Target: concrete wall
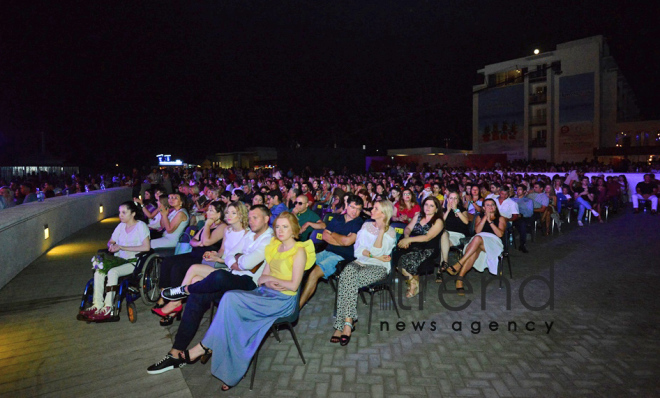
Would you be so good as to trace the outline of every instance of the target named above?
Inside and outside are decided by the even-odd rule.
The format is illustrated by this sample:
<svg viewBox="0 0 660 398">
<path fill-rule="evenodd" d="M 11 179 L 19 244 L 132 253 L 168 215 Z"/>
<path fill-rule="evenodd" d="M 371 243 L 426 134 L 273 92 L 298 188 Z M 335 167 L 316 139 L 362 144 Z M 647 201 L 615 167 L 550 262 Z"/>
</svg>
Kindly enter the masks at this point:
<svg viewBox="0 0 660 398">
<path fill-rule="evenodd" d="M 81 229 L 110 216 L 118 214 L 118 208 L 121 203 L 131 199 L 131 188 L 114 188 L 108 190 L 77 194 L 47 199 L 43 202 L 36 202 L 25 204 L 0 211 L 0 288 L 4 287 L 9 281 L 40 256 L 64 239 Z M 50 235 L 49 239 L 44 239 L 44 225 L 48 225 Z M 103 212 L 99 212 L 101 203 L 103 207 Z"/>
</svg>

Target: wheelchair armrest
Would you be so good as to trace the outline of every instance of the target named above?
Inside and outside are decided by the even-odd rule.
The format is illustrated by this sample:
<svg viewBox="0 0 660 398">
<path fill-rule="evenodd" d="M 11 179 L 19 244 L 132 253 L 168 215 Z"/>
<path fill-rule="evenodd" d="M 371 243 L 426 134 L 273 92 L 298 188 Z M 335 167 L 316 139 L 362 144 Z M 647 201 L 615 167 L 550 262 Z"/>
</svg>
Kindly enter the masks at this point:
<svg viewBox="0 0 660 398">
<path fill-rule="evenodd" d="M 141 252 L 137 253 L 135 257 L 139 259 L 145 258 L 146 257 L 154 253 L 154 249 L 150 249 L 149 251 Z"/>
</svg>

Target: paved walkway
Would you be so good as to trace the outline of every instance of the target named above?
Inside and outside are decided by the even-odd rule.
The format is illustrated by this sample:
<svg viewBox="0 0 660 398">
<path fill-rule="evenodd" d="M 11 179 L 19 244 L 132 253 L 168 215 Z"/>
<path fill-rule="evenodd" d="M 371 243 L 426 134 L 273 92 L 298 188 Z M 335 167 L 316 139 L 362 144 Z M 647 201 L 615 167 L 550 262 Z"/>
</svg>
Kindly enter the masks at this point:
<svg viewBox="0 0 660 398">
<path fill-rule="evenodd" d="M 288 332 L 283 331 L 280 345 L 271 337 L 261 352 L 254 391 L 249 391 L 248 377 L 225 396 L 411 397 L 416 396 L 556 397 L 577 396 L 660 396 L 660 308 L 658 299 L 660 246 L 660 218 L 646 214 L 634 215 L 629 212 L 611 218 L 608 223 L 564 228 L 564 233 L 529 244 L 530 254 L 512 253 L 511 309 L 506 309 L 506 292 L 493 283 L 486 288 L 486 308 L 482 310 L 481 275 L 472 271 L 468 277 L 474 288 L 468 308 L 453 312 L 444 307 L 437 297 L 439 285 L 430 279 L 422 310 L 417 299 L 400 300 L 413 308 L 401 311 L 401 320 L 376 297 L 371 335 L 367 335 L 368 307 L 359 303 L 360 323 L 348 347 L 331 344 L 333 296 L 329 286 L 321 284 L 315 297 L 302 312 L 296 331 L 308 364 L 303 366 Z M 111 218 L 81 231 L 33 263 L 0 292 L 0 396 L 86 396 L 203 397 L 220 395 L 220 382 L 210 374 L 210 366 L 198 364 L 151 377 L 145 369 L 168 351 L 178 324 L 162 329 L 143 303 L 138 303 L 138 323 L 130 324 L 123 313 L 121 322 L 106 324 L 88 324 L 74 320 L 79 297 L 91 272 L 88 258 L 106 242 L 118 220 Z M 529 281 L 524 288 L 524 304 L 519 297 L 523 281 L 535 275 L 552 280 L 554 305 L 539 311 L 529 309 L 548 303 L 551 289 L 539 279 Z M 452 294 L 452 285 L 445 297 L 447 306 L 459 306 L 467 301 Z M 195 340 L 199 340 L 208 326 L 208 317 Z"/>
</svg>

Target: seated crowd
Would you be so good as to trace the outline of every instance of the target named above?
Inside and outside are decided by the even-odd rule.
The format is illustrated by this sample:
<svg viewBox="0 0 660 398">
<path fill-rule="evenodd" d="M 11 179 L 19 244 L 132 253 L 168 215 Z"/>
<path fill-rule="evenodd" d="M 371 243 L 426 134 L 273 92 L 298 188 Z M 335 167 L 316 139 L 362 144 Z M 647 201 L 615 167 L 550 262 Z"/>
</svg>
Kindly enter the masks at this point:
<svg viewBox="0 0 660 398">
<path fill-rule="evenodd" d="M 275 170 L 271 173 L 236 170 L 199 170 L 175 170 L 171 177 L 154 170 L 144 179 L 136 175 L 128 179 L 108 177 L 103 180 L 134 187 L 134 199 L 119 206 L 120 222 L 108 243 L 108 251 L 130 262 L 139 252 L 155 249 L 176 249 L 175 255 L 163 255 L 159 280 L 161 297 L 151 311 L 158 316 L 162 327 L 181 319 L 173 344 L 164 358 L 147 368 L 150 374 L 162 373 L 190 363 L 212 361 L 212 373 L 221 380 L 225 391 L 240 382 L 261 342 L 275 320 L 305 306 L 313 298 L 319 280 L 337 278 L 336 315 L 329 343 L 348 345 L 358 320 L 357 299 L 361 287 L 385 281 L 393 271 L 400 273 L 407 286 L 406 298 L 419 295 L 419 277 L 436 271 L 436 282 L 443 282 L 443 272 L 456 276 L 456 294 L 466 294 L 462 282 L 471 269 L 497 274 L 499 256 L 518 235 L 517 249 L 527 254 L 527 232 L 551 234 L 554 224 L 559 228 L 575 211 L 579 227 L 587 214 L 602 223 L 605 211 L 617 212 L 631 199 L 636 213 L 644 203 L 651 206 L 650 213 L 657 213 L 658 187 L 653 174 L 646 174 L 643 182 L 630 191 L 625 177 L 585 177 L 576 171 L 556 174 L 553 178 L 514 172 L 468 172 L 438 170 L 413 174 L 398 168 L 391 173 L 362 175 L 337 175 L 330 171 L 319 177 L 292 175 Z M 80 320 L 103 321 L 109 318 L 119 277 L 132 273 L 134 263 L 129 262 L 106 273 L 95 271 L 93 305 L 80 313 Z M 205 312 L 217 304 L 218 310 L 205 336 L 197 345 L 191 346 Z M 0 209 L 16 203 L 15 190 L 7 185 L 0 188 Z M 19 184 L 21 202 L 30 202 L 34 193 L 29 181 Z M 449 253 L 453 246 L 461 249 L 455 264 L 449 264 Z M 180 239 L 188 226 L 196 230 L 187 243 Z M 152 185 L 145 191 L 135 190 L 144 180 Z M 53 195 L 61 194 L 72 185 L 56 191 L 46 183 Z"/>
<path fill-rule="evenodd" d="M 419 277 L 437 270 L 436 281 L 442 283 L 443 271 L 456 276 L 456 293 L 465 294 L 463 279 L 472 268 L 496 274 L 499 256 L 517 233 L 519 250 L 527 254 L 527 234 L 539 228 L 548 236 L 553 225 L 560 227 L 572 211 L 577 211 L 577 224 L 582 227 L 586 212 L 601 222 L 606 207 L 615 212 L 631 198 L 637 212 L 640 203 L 647 200 L 656 214 L 658 188 L 651 173 L 630 194 L 625 178 L 582 177 L 575 172 L 550 178 L 543 175 L 522 175 L 514 172 L 456 173 L 388 174 L 339 176 L 332 173 L 316 178 L 277 174 L 273 176 L 235 173 L 221 174 L 198 170 L 177 180 L 175 193 L 156 183 L 162 178 L 149 177 L 156 187 L 120 207 L 120 224 L 109 242 L 109 250 L 127 259 L 148 248 L 182 248 L 178 238 L 189 225 L 198 227 L 185 249 L 161 260 L 159 282 L 162 296 L 151 311 L 160 317 L 160 326 L 170 326 L 176 318 L 182 320 L 171 348 L 164 358 L 148 368 L 149 374 L 158 374 L 191 363 L 212 361 L 212 373 L 222 381 L 224 391 L 240 381 L 265 334 L 275 320 L 305 306 L 313 296 L 320 279 L 338 278 L 336 316 L 330 342 L 347 345 L 358 321 L 357 306 L 359 288 L 384 281 L 394 269 L 402 275 L 408 287 L 406 297 L 419 295 Z M 108 293 L 104 299 L 101 287 L 95 290 L 93 306 L 81 313 L 81 319 L 97 321 L 109 316 L 113 290 L 119 276 L 129 273 L 130 264 L 108 276 Z M 203 340 L 190 347 L 205 312 L 217 303 L 219 308 Z M 457 261 L 451 266 L 448 262 L 451 247 L 463 247 Z M 102 286 L 104 276 L 95 275 L 95 285 Z M 214 350 L 223 354 L 212 356 Z"/>
</svg>

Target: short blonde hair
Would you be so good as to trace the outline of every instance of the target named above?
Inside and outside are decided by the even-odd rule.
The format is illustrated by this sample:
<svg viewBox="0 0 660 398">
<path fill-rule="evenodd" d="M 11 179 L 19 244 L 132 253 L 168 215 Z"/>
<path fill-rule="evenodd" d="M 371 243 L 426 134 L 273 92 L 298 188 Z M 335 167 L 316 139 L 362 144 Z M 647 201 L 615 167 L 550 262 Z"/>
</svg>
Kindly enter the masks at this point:
<svg viewBox="0 0 660 398">
<path fill-rule="evenodd" d="M 296 216 L 291 213 L 287 211 L 280 213 L 273 223 L 273 227 L 275 227 L 278 220 L 280 219 L 284 219 L 288 220 L 291 227 L 292 232 L 295 239 L 298 239 L 300 232 L 300 226 L 296 217 Z"/>
<path fill-rule="evenodd" d="M 229 207 L 233 207 L 237 212 L 241 221 L 241 225 L 243 229 L 247 229 L 249 228 L 248 219 L 248 210 L 245 204 L 239 201 L 235 201 L 228 204 L 225 210 L 226 211 Z"/>
</svg>

